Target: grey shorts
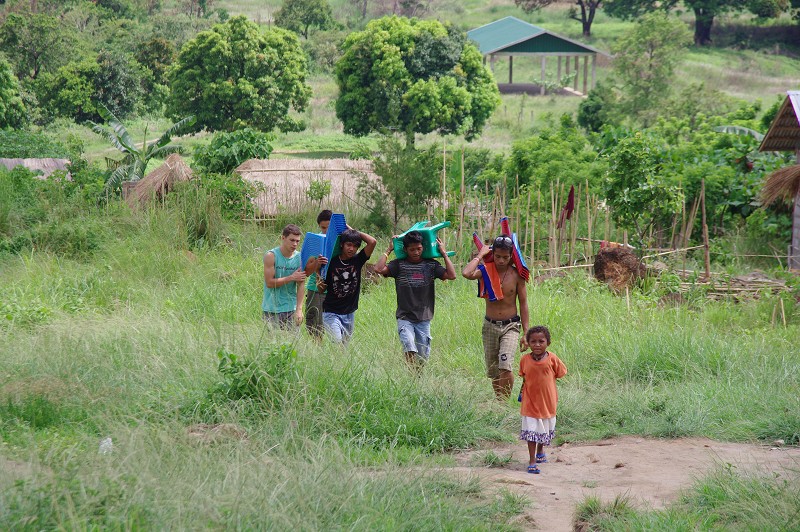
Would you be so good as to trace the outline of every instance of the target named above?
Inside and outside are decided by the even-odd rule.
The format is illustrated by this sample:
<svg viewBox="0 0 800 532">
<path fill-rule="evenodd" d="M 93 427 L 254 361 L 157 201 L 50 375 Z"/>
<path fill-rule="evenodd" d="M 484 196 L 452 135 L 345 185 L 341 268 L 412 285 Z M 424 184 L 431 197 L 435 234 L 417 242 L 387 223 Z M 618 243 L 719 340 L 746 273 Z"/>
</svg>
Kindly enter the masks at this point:
<svg viewBox="0 0 800 532">
<path fill-rule="evenodd" d="M 324 332 L 324 328 L 322 318 L 322 304 L 325 298 L 325 294 L 322 294 L 316 291 L 307 290 L 305 301 L 305 320 L 308 333 L 314 337 L 318 338 L 322 338 Z"/>
<path fill-rule="evenodd" d="M 263 311 L 263 320 L 272 326 L 287 330 L 292 329 L 295 327 L 294 317 L 295 311 L 273 313 L 271 312 Z"/>
<path fill-rule="evenodd" d="M 505 324 L 500 324 L 494 321 L 483 320 L 482 335 L 487 376 L 494 379 L 498 377 L 501 371 L 514 371 L 514 355 L 519 347 L 519 342 L 521 331 L 521 322 L 515 321 Z"/>
</svg>

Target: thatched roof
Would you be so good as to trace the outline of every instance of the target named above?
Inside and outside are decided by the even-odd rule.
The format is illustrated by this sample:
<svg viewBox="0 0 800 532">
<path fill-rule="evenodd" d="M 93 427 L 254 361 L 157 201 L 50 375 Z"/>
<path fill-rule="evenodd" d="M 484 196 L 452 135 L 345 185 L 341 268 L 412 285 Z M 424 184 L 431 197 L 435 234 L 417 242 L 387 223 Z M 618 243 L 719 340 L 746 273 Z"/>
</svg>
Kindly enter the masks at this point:
<svg viewBox="0 0 800 532">
<path fill-rule="evenodd" d="M 141 206 L 154 199 L 163 199 L 164 195 L 172 190 L 176 183 L 188 181 L 193 178 L 192 171 L 178 154 L 171 154 L 163 164 L 140 180 L 136 182 L 123 183 L 123 195 L 127 203 L 133 208 Z"/>
<path fill-rule="evenodd" d="M 68 159 L 46 158 L 0 158 L 0 164 L 11 170 L 18 166 L 23 166 L 29 170 L 42 173 L 38 177 L 45 179 L 51 175 L 54 171 L 59 170 L 67 171 L 67 165 L 71 163 Z M 67 172 L 67 179 L 71 179 L 71 175 Z"/>
<path fill-rule="evenodd" d="M 800 150 L 800 91 L 788 91 L 785 99 L 762 141 L 758 151 L 793 151 Z"/>
<path fill-rule="evenodd" d="M 306 194 L 312 181 L 327 180 L 331 185 L 330 195 L 322 201 L 324 207 L 336 210 L 350 206 L 356 197 L 356 192 L 361 176 L 380 182 L 379 177 L 374 173 L 371 160 L 330 159 L 272 159 L 268 160 L 250 159 L 234 170 L 245 180 L 263 187 L 263 192 L 253 199 L 257 211 L 262 215 L 273 215 L 295 209 L 300 209 L 311 201 Z"/>
<path fill-rule="evenodd" d="M 768 176 L 761 190 L 760 195 L 762 202 L 766 205 L 770 205 L 779 199 L 783 199 L 790 202 L 800 193 L 800 164 L 779 169 L 773 172 Z"/>
</svg>

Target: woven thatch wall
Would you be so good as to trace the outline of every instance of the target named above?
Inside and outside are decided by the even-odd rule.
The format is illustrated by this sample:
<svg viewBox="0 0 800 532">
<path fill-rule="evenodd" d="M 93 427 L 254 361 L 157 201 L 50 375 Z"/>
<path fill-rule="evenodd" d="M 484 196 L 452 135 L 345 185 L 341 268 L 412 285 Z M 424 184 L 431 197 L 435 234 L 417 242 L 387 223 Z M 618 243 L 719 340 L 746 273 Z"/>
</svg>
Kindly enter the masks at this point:
<svg viewBox="0 0 800 532">
<path fill-rule="evenodd" d="M 145 205 L 146 203 L 155 199 L 163 199 L 164 195 L 172 190 L 176 183 L 192 180 L 193 176 L 191 169 L 178 154 L 171 154 L 164 163 L 139 181 L 132 184 L 123 182 L 123 196 L 128 204 L 133 208 Z"/>
<path fill-rule="evenodd" d="M 46 179 L 56 170 L 60 170 L 67 171 L 67 166 L 71 162 L 66 159 L 46 158 L 28 158 L 24 159 L 18 158 L 0 158 L 0 163 L 10 171 L 17 166 L 23 166 L 29 170 L 41 172 L 40 179 Z M 71 179 L 71 175 L 67 172 L 67 179 Z"/>
<path fill-rule="evenodd" d="M 309 205 L 311 201 L 306 194 L 311 183 L 316 180 L 326 180 L 331 182 L 331 194 L 322 202 L 324 207 L 340 211 L 351 208 L 355 205 L 356 191 L 360 176 L 379 181 L 379 177 L 373 172 L 371 160 L 330 159 L 280 159 L 264 160 L 252 159 L 245 162 L 235 170 L 243 179 L 262 186 L 265 191 L 253 200 L 257 213 L 268 216 L 300 209 Z"/>
</svg>

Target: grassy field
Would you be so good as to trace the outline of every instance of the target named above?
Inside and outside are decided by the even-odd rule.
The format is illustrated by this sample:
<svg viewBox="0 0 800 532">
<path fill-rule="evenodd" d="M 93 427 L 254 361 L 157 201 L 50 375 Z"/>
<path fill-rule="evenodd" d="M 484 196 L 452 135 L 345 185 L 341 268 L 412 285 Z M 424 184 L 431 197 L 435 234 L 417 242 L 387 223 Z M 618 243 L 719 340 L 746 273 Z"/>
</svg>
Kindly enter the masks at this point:
<svg viewBox="0 0 800 532">
<path fill-rule="evenodd" d="M 483 373 L 479 326 L 483 311 L 472 284 L 461 279 L 438 287 L 433 356 L 422 378 L 414 379 L 404 367 L 396 338 L 393 283 L 368 284 L 362 297 L 354 337 L 349 349 L 311 342 L 304 333 L 280 337 L 265 330 L 259 316 L 262 253 L 278 240 L 273 228 L 227 225 L 219 246 L 187 250 L 180 215 L 168 209 L 135 216 L 113 205 L 84 219 L 103 237 L 94 253 L 73 259 L 36 252 L 1 257 L 0 389 L 0 527 L 9 529 L 76 528 L 227 528 L 376 529 L 516 529 L 513 518 L 532 502 L 510 493 L 489 491 L 474 478 L 431 473 L 431 468 L 452 465 L 451 451 L 476 447 L 486 440 L 514 441 L 518 414 L 516 402 L 496 404 Z M 800 308 L 786 300 L 788 326 L 773 326 L 774 297 L 748 304 L 708 303 L 699 298 L 689 306 L 660 308 L 657 289 L 631 293 L 630 305 L 593 280 L 578 275 L 529 286 L 531 322 L 548 324 L 553 333 L 553 348 L 571 369 L 561 388 L 558 441 L 583 441 L 625 433 L 669 437 L 700 435 L 726 440 L 800 442 L 800 357 L 796 344 L 800 326 Z M 229 353 L 239 356 L 236 371 L 219 372 L 220 357 L 230 362 Z M 102 438 L 114 441 L 110 454 L 99 452 Z"/>
</svg>

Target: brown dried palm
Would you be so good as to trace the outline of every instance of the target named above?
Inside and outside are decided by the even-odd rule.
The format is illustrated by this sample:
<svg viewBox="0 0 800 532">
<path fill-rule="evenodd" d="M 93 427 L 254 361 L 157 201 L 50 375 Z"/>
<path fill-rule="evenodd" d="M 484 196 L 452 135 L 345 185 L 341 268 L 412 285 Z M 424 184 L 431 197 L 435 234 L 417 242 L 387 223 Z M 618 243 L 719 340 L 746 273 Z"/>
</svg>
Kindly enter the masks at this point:
<svg viewBox="0 0 800 532">
<path fill-rule="evenodd" d="M 760 193 L 760 198 L 764 205 L 769 205 L 780 199 L 783 199 L 790 202 L 795 198 L 800 190 L 800 164 L 783 168 L 775 171 L 768 176 Z"/>
</svg>

